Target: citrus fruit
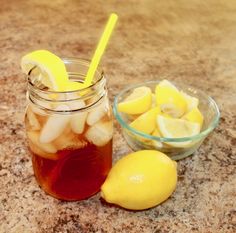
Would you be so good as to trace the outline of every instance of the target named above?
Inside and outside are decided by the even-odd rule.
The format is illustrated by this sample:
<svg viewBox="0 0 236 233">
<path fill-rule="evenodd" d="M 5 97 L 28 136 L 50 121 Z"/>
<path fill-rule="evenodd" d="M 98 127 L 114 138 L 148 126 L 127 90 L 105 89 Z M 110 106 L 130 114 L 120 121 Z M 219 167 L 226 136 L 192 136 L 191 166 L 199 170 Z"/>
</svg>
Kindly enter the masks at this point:
<svg viewBox="0 0 236 233">
<path fill-rule="evenodd" d="M 147 209 L 155 206 L 166 200 L 171 195 L 175 189 L 177 181 L 177 173 L 176 162 L 172 161 L 168 156 L 160 152 L 152 150 L 142 150 L 127 155 L 120 159 L 112 168 L 109 173 L 107 178 L 101 188 L 101 195 L 107 202 L 115 204 L 128 209 L 137 210 Z"/>
<path fill-rule="evenodd" d="M 147 134 L 151 134 L 154 130 L 156 126 L 156 118 L 158 113 L 160 113 L 160 109 L 156 107 L 144 113 L 137 118 L 132 122 L 130 124 L 131 127 L 137 130 Z"/>
<path fill-rule="evenodd" d="M 46 50 L 36 50 L 23 56 L 21 60 L 21 67 L 24 73 L 28 74 L 31 69 L 35 67 L 39 68 L 40 70 L 40 79 L 39 81 L 49 88 L 55 91 L 64 91 L 69 80 L 67 72 L 65 66 L 63 62 L 59 57 L 52 53 Z"/>
<path fill-rule="evenodd" d="M 156 148 L 162 148 L 163 146 L 162 142 L 152 139 L 154 140 L 151 141 L 153 146 Z M 160 133 L 159 129 L 155 128 L 152 134 L 152 136 L 161 137 L 162 137 Z"/>
<path fill-rule="evenodd" d="M 191 96 L 182 91 L 180 93 L 183 97 L 185 100 L 187 104 L 187 112 L 191 111 L 193 108 L 198 107 L 199 101 L 196 97 Z"/>
<path fill-rule="evenodd" d="M 176 85 L 174 85 L 169 81 L 165 79 L 163 80 L 158 84 L 160 88 L 161 87 L 169 87 L 174 89 L 178 91 L 178 89 L 174 86 Z"/>
<path fill-rule="evenodd" d="M 156 106 L 156 97 L 154 93 L 152 93 L 152 101 L 151 108 L 157 107 Z"/>
<path fill-rule="evenodd" d="M 150 88 L 145 86 L 143 86 L 141 87 L 135 88 L 131 94 L 122 102 L 121 101 L 118 105 L 118 111 L 123 112 L 129 114 L 139 114 L 143 113 L 148 110 L 149 110 L 152 104 L 152 93 Z"/>
<path fill-rule="evenodd" d="M 170 138 L 175 138 L 190 137 L 195 135 L 199 133 L 200 131 L 200 125 L 199 123 L 195 123 L 182 119 L 169 118 L 159 115 L 157 117 L 157 124 L 160 131 L 163 137 Z M 166 144 L 167 144 L 178 147 L 184 147 L 189 146 L 193 143 L 190 139 L 189 141 L 179 142 L 166 142 Z"/>
<path fill-rule="evenodd" d="M 162 112 L 166 113 L 173 117 L 180 117 L 185 113 L 187 106 L 187 104 L 185 100 L 178 90 L 168 86 L 160 86 L 160 84 L 156 86 L 155 90 L 156 96 L 156 100 L 157 106 L 159 106 Z"/>
<path fill-rule="evenodd" d="M 189 112 L 185 114 L 182 118 L 182 119 L 189 120 L 187 121 L 198 123 L 200 126 L 201 129 L 203 122 L 204 118 L 202 114 L 198 108 L 199 107 L 196 107 L 194 108 Z"/>
</svg>

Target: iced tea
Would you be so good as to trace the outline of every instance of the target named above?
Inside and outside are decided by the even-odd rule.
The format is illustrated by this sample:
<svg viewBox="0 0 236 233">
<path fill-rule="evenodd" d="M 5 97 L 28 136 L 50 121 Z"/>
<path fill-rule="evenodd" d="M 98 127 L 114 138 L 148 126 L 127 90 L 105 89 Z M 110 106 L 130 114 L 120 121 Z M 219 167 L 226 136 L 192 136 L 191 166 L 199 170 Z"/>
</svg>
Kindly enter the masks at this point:
<svg viewBox="0 0 236 233">
<path fill-rule="evenodd" d="M 105 85 L 101 78 L 96 82 L 100 85 L 96 85 L 82 93 L 73 92 L 56 94 L 42 90 L 38 91 L 36 87 L 32 87 L 29 91 L 29 104 L 27 108 L 25 120 L 26 128 L 30 151 L 32 155 L 32 160 L 35 176 L 40 186 L 49 194 L 59 199 L 66 200 L 80 200 L 91 196 L 99 191 L 112 165 L 112 146 L 113 126 L 110 106 Z"/>
</svg>

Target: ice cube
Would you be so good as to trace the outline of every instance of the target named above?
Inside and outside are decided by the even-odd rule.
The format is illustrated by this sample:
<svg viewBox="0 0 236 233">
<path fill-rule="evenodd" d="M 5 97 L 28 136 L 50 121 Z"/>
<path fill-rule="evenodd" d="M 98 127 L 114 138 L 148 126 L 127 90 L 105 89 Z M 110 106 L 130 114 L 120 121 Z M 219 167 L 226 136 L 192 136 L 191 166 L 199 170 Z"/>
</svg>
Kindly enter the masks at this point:
<svg viewBox="0 0 236 233">
<path fill-rule="evenodd" d="M 64 93 L 65 100 L 68 100 L 67 104 L 70 108 L 72 110 L 78 110 L 85 107 L 86 105 L 84 101 L 85 100 L 80 99 L 80 95 L 79 97 L 78 94 L 74 93 L 66 93 L 65 95 Z"/>
<path fill-rule="evenodd" d="M 69 104 L 68 102 L 69 107 L 73 110 L 78 110 L 85 107 L 86 105 L 84 101 L 82 100 L 75 100 L 71 101 Z"/>
<path fill-rule="evenodd" d="M 32 110 L 29 108 L 28 107 L 27 113 L 27 117 L 30 127 L 31 130 L 40 130 L 41 127 L 39 122 Z"/>
<path fill-rule="evenodd" d="M 57 151 L 56 147 L 53 144 L 49 143 L 40 143 L 39 140 L 39 132 L 33 131 L 28 131 L 27 133 L 28 137 L 32 144 L 33 144 L 41 150 L 47 153 L 56 153 Z"/>
<path fill-rule="evenodd" d="M 59 114 L 54 114 L 50 116 L 45 124 L 42 129 L 40 135 L 39 141 L 42 143 L 48 143 L 54 140 L 61 135 L 61 134 L 67 126 L 71 118 L 71 116 L 69 115 L 64 115 L 57 113 Z M 60 105 L 54 110 L 70 110 L 68 106 L 66 105 Z"/>
<path fill-rule="evenodd" d="M 71 132 L 61 134 L 54 142 L 55 147 L 56 145 L 57 150 L 70 149 L 77 149 L 85 147 L 87 144 L 87 142 L 79 139 L 70 131 Z"/>
<path fill-rule="evenodd" d="M 99 146 L 103 146 L 107 144 L 112 138 L 113 134 L 113 125 L 111 121 L 107 121 L 105 122 L 98 122 L 92 126 L 88 129 L 85 135 L 88 140 L 89 141 L 95 145 Z"/>
<path fill-rule="evenodd" d="M 30 141 L 29 142 L 29 147 L 32 152 L 37 155 L 44 158 L 52 160 L 55 160 L 59 158 L 59 154 L 55 153 L 47 153 L 43 151 L 37 146 Z"/>
<path fill-rule="evenodd" d="M 86 120 L 87 114 L 87 112 L 79 112 L 72 115 L 70 123 L 71 123 L 71 128 L 75 133 L 80 134 L 83 132 Z M 70 109 L 74 110 L 78 110 L 85 107 L 86 106 L 85 101 L 77 99 L 79 100 L 72 101 L 67 104 L 70 108 Z"/>
<path fill-rule="evenodd" d="M 85 125 L 87 114 L 87 112 L 79 112 L 81 113 L 77 113 L 73 115 L 72 116 L 70 122 L 71 128 L 73 132 L 79 134 L 83 133 Z"/>
<path fill-rule="evenodd" d="M 105 101 L 104 102 L 97 107 L 96 107 L 91 111 L 88 113 L 87 122 L 87 124 L 91 126 L 93 125 L 100 120 L 107 114 L 108 110 L 108 103 L 109 102 Z"/>
</svg>

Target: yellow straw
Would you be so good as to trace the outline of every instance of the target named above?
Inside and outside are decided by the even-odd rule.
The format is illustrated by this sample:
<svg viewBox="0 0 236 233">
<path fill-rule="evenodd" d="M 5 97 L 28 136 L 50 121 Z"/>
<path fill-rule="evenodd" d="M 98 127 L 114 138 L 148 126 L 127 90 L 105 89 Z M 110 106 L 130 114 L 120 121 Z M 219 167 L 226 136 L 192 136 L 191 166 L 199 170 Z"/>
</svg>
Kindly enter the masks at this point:
<svg viewBox="0 0 236 233">
<path fill-rule="evenodd" d="M 93 78 L 98 66 L 102 56 L 104 52 L 113 30 L 115 25 L 118 18 L 118 16 L 114 13 L 113 12 L 110 16 L 103 33 L 98 44 L 95 52 L 90 65 L 84 82 L 85 86 L 87 86 L 91 85 Z"/>
</svg>

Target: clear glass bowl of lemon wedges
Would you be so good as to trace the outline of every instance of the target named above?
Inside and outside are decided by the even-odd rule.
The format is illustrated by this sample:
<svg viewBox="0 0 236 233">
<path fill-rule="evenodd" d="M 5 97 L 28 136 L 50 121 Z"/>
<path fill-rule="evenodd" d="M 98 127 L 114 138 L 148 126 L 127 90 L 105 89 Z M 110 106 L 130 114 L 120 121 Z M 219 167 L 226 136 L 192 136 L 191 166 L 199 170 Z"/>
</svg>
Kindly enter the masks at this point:
<svg viewBox="0 0 236 233">
<path fill-rule="evenodd" d="M 154 149 L 163 152 L 173 159 L 176 160 L 184 158 L 192 154 L 196 151 L 203 141 L 214 129 L 217 125 L 220 117 L 220 113 L 216 103 L 213 99 L 205 94 L 201 91 L 184 85 L 180 83 L 173 83 L 165 79 L 164 80 L 150 81 L 131 86 L 122 91 L 115 97 L 113 109 L 115 117 L 122 127 L 123 134 L 129 146 L 135 151 L 145 149 Z"/>
</svg>

